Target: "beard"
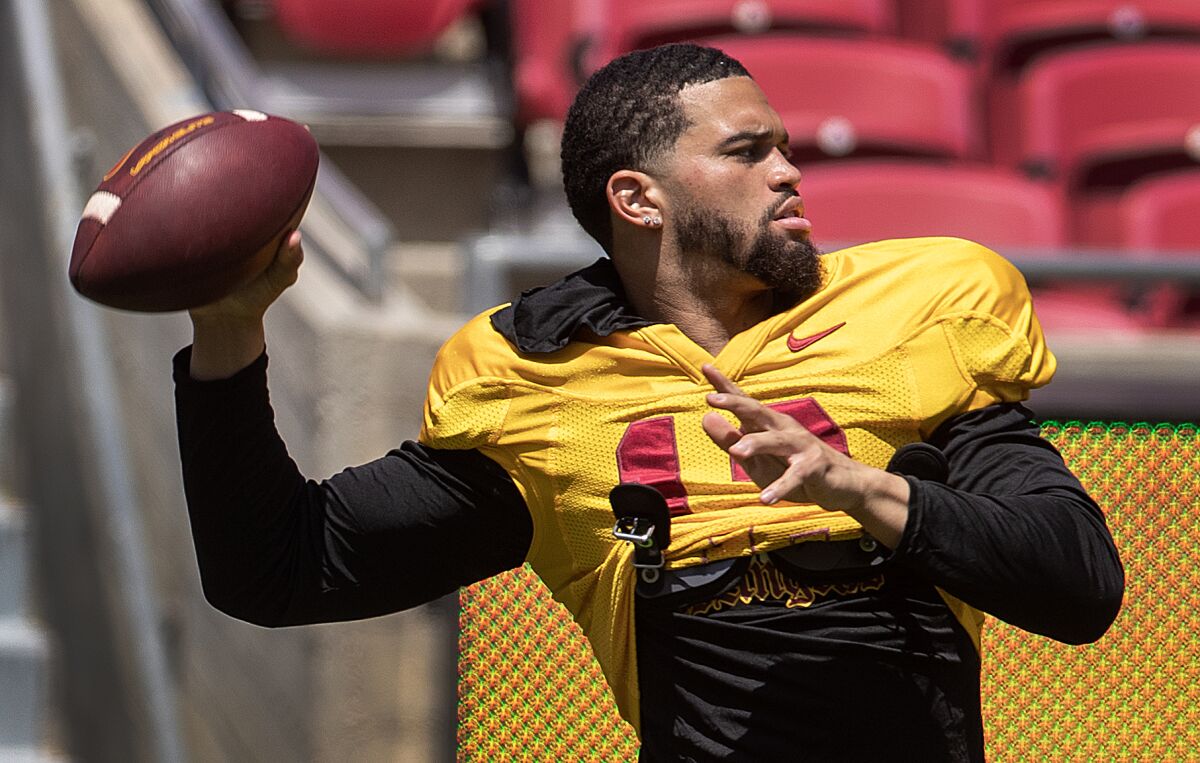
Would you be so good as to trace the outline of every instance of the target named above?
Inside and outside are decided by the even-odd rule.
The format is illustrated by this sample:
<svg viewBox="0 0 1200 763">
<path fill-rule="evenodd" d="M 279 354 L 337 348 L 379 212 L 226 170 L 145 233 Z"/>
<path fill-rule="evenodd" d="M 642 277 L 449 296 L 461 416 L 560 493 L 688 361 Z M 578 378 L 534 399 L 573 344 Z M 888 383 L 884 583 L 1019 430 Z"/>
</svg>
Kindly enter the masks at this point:
<svg viewBox="0 0 1200 763">
<path fill-rule="evenodd" d="M 708 255 L 757 278 L 776 292 L 777 298 L 792 303 L 799 302 L 814 293 L 821 286 L 822 272 L 819 250 L 807 236 L 795 238 L 773 231 L 769 225 L 781 207 L 796 194 L 785 191 L 773 206 L 765 212 L 752 229 L 717 211 L 693 204 L 681 210 L 675 227 L 678 243 L 682 251 Z"/>
</svg>

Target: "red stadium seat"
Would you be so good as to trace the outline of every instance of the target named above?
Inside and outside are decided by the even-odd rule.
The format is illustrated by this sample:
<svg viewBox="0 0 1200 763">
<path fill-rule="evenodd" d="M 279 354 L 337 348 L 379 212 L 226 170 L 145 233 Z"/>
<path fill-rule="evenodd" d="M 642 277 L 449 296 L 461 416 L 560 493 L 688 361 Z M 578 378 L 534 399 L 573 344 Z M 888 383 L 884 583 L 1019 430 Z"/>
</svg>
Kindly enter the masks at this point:
<svg viewBox="0 0 1200 763">
<path fill-rule="evenodd" d="M 801 192 L 804 197 L 806 216 L 812 220 L 818 240 L 854 243 L 885 238 L 942 235 L 972 239 L 988 246 L 1061 247 L 1066 243 L 1066 226 L 1059 196 L 1048 188 L 1014 172 L 973 164 L 965 165 L 899 160 L 864 160 L 821 163 L 802 168 Z"/>
<path fill-rule="evenodd" d="M 317 0 L 273 0 L 281 30 L 292 42 L 318 52 L 337 55 L 405 56 L 425 53 L 450 25 L 479 4 L 480 0 Z"/>
<path fill-rule="evenodd" d="M 1037 55 L 1063 47 L 1104 40 L 1123 41 L 1176 37 L 1200 38 L 1200 4 L 1175 0 L 899 0 L 901 31 L 916 38 L 939 43 L 960 54 L 980 58 L 990 71 L 1017 70 Z"/>
<path fill-rule="evenodd" d="M 971 158 L 980 154 L 981 140 L 969 68 L 925 46 L 904 42 L 775 35 L 762 37 L 732 36 L 707 39 L 707 43 L 725 50 L 746 66 L 781 115 L 790 134 L 792 146 L 801 160 L 824 156 L 914 155 Z"/>
<path fill-rule="evenodd" d="M 841 162 L 826 162 L 803 168 L 801 190 L 805 200 L 805 215 L 813 221 L 815 237 L 821 242 L 854 243 L 887 238 L 944 235 L 966 238 L 1000 250 L 1016 248 L 1031 250 L 1061 248 L 1067 241 L 1067 224 L 1059 193 L 1014 171 L 973 164 L 947 164 L 900 160 L 864 160 Z M 1119 288 L 1057 283 L 1036 286 L 1032 289 L 1040 320 L 1048 331 L 1104 329 L 1126 331 L 1139 331 L 1142 325 L 1126 308 Z"/>
<path fill-rule="evenodd" d="M 1135 250 L 1159 250 L 1200 259 L 1200 168 L 1148 179 L 1133 186 L 1123 195 L 1118 212 L 1123 246 Z"/>
<path fill-rule="evenodd" d="M 562 121 L 578 87 L 572 58 L 577 37 L 575 29 L 577 0 L 556 0 L 548 3 L 543 0 L 510 0 L 509 12 L 512 38 L 514 87 L 516 96 L 518 121 L 525 125 L 540 119 Z"/>
<path fill-rule="evenodd" d="M 1126 334 L 1144 332 L 1147 326 L 1134 312 L 1127 308 L 1113 290 L 1105 286 L 1093 287 L 1085 285 L 1067 287 L 1031 288 L 1033 302 L 1039 321 L 1052 341 L 1059 332 L 1092 332 L 1096 331 L 1117 332 Z"/>
<path fill-rule="evenodd" d="M 579 7 L 589 15 L 582 21 L 592 40 L 591 51 L 588 57 L 589 69 L 594 69 L 622 53 L 667 42 L 695 39 L 731 33 L 755 34 L 779 30 L 825 31 L 890 34 L 896 30 L 893 0 L 657 0 L 653 2 L 638 0 L 597 0 Z"/>
<path fill-rule="evenodd" d="M 993 92 L 993 149 L 996 160 L 1047 176 L 1073 190 L 1089 186 L 1127 184 L 1148 170 L 1192 164 L 1200 136 L 1200 46 L 1171 43 L 1149 43 L 1136 45 L 1104 46 L 1049 56 L 1026 69 L 1016 85 L 997 83 Z"/>
<path fill-rule="evenodd" d="M 1122 197 L 1117 213 L 1123 245 L 1139 255 L 1155 252 L 1160 256 L 1186 257 L 1200 264 L 1200 168 L 1148 179 L 1133 186 Z M 1200 329 L 1200 289 L 1169 283 L 1150 288 L 1145 297 L 1146 310 L 1150 324 L 1163 327 Z"/>
</svg>

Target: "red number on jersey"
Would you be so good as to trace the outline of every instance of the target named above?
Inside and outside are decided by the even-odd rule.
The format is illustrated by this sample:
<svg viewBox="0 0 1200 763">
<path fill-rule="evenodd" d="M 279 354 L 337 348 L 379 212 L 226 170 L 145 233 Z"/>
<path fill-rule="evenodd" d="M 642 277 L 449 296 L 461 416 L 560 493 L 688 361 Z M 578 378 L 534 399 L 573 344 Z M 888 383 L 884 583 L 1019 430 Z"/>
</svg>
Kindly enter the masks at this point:
<svg viewBox="0 0 1200 763">
<path fill-rule="evenodd" d="M 680 466 L 673 417 L 664 416 L 630 423 L 617 448 L 617 464 L 621 483 L 636 482 L 654 487 L 665 497 L 672 516 L 690 513 L 686 492 L 681 479 Z"/>
<path fill-rule="evenodd" d="M 768 404 L 768 408 L 788 415 L 832 448 L 846 455 L 850 455 L 844 431 L 836 424 L 814 398 L 801 398 L 799 399 Z M 734 481 L 749 482 L 751 478 L 739 464 L 730 457 L 732 476 Z"/>
<path fill-rule="evenodd" d="M 620 481 L 641 483 L 655 487 L 665 497 L 672 516 L 690 513 L 687 494 L 681 478 L 681 470 L 673 416 L 663 416 L 630 423 L 619 444 L 616 453 Z M 794 400 L 774 403 L 767 406 L 791 417 L 827 444 L 849 456 L 845 433 L 813 398 L 801 398 Z M 733 481 L 751 481 L 745 471 L 730 458 Z"/>
</svg>

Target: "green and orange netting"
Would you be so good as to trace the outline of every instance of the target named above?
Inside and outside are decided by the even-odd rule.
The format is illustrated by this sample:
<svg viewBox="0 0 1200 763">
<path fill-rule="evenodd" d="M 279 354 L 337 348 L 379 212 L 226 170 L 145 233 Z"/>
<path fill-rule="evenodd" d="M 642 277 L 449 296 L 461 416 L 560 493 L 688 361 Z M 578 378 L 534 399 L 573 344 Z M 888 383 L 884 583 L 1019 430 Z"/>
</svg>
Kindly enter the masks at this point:
<svg viewBox="0 0 1200 763">
<path fill-rule="evenodd" d="M 1099 643 L 1082 647 L 1065 646 L 990 619 L 984 630 L 983 700 L 989 760 L 1175 761 L 1200 758 L 1200 625 L 1196 593 L 1200 585 L 1200 439 L 1197 425 L 1049 422 L 1042 425 L 1043 435 L 1056 445 L 1105 512 L 1126 566 L 1127 588 L 1124 608 L 1110 632 Z M 631 730 L 619 717 L 591 653 L 566 611 L 551 599 L 544 587 L 526 567 L 462 590 L 459 680 L 459 759 L 467 761 L 524 760 L 616 761 L 636 759 L 637 746 Z"/>
</svg>

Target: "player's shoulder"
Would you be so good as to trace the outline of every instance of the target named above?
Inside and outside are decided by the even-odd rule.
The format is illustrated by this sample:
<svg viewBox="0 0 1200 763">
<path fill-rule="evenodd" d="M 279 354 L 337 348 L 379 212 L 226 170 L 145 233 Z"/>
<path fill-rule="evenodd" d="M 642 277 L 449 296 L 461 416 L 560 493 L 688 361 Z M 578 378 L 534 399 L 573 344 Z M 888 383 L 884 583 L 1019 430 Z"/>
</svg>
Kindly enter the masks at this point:
<svg viewBox="0 0 1200 763">
<path fill-rule="evenodd" d="M 975 303 L 986 302 L 988 297 L 999 299 L 1019 298 L 1028 293 L 1025 281 L 1019 270 L 999 253 L 980 243 L 962 238 L 943 236 L 881 240 L 847 248 L 831 254 L 835 279 L 869 275 L 871 281 L 883 288 L 894 290 L 917 289 L 929 297 L 940 295 L 951 302 L 969 301 Z"/>
<path fill-rule="evenodd" d="M 844 260 L 860 268 L 885 269 L 906 272 L 915 270 L 945 277 L 976 277 L 999 278 L 1008 277 L 1017 270 L 1002 255 L 982 244 L 968 239 L 945 236 L 879 240 L 846 248 L 830 255 Z"/>
<path fill-rule="evenodd" d="M 475 380 L 490 380 L 497 381 L 510 376 L 519 359 L 515 349 L 492 325 L 491 316 L 504 306 L 497 306 L 476 315 L 466 322 L 446 340 L 438 351 L 431 374 L 431 381 L 435 386 L 444 390 Z"/>
</svg>

